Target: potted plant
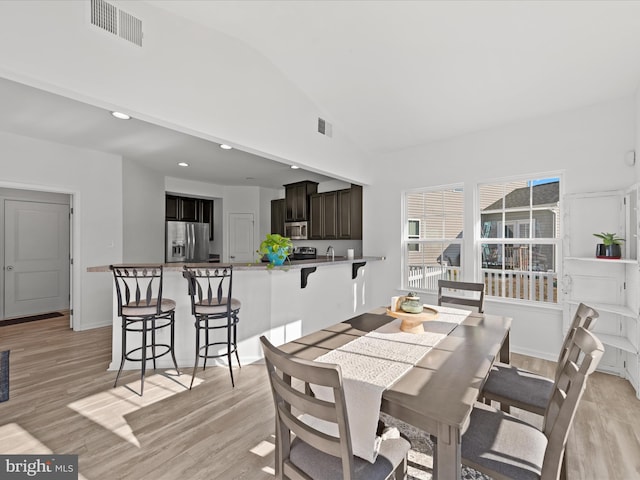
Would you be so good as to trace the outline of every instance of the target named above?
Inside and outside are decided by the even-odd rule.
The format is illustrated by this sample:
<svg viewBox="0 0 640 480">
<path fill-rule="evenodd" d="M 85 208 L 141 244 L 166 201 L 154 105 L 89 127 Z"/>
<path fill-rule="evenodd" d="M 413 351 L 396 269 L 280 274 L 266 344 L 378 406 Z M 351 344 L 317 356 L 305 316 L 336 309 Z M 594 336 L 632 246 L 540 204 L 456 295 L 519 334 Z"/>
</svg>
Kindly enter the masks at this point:
<svg viewBox="0 0 640 480">
<path fill-rule="evenodd" d="M 596 258 L 616 259 L 620 259 L 622 255 L 621 250 L 621 243 L 625 241 L 624 239 L 619 237 L 614 233 L 608 233 L 602 232 L 592 234 L 601 239 L 602 243 L 597 243 L 596 254 Z"/>
<path fill-rule="evenodd" d="M 269 264 L 266 268 L 273 268 L 274 265 L 282 265 L 292 251 L 293 247 L 293 243 L 290 238 L 282 236 L 278 234 L 267 234 L 265 238 L 261 243 L 257 253 L 261 256 L 266 255 L 269 260 Z"/>
</svg>

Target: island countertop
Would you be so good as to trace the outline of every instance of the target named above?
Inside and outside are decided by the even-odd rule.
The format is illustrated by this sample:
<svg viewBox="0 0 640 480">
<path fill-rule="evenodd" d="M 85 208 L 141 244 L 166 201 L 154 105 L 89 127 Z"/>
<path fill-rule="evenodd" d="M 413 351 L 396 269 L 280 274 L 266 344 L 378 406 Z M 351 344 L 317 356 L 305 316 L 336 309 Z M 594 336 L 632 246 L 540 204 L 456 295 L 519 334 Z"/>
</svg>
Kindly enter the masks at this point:
<svg viewBox="0 0 640 480">
<path fill-rule="evenodd" d="M 332 259 L 321 256 L 315 259 L 299 260 L 286 261 L 283 265 L 267 268 L 269 264 L 267 262 L 241 263 L 226 263 L 212 262 L 194 263 L 182 262 L 162 263 L 164 271 L 182 271 L 185 264 L 186 265 L 204 268 L 208 267 L 212 268 L 223 265 L 232 265 L 234 271 L 251 270 L 249 271 L 266 270 L 284 270 L 337 265 L 342 265 L 372 261 L 383 261 L 387 257 L 377 256 L 363 256 L 350 259 L 343 256 L 336 256 Z M 110 272 L 109 264 L 101 266 L 88 267 L 86 272 Z M 142 266 L 146 265 L 151 266 L 159 264 L 129 262 L 129 263 L 119 265 L 138 265 Z"/>
<path fill-rule="evenodd" d="M 380 303 L 372 294 L 378 267 L 386 257 L 363 256 L 350 259 L 343 257 L 327 258 L 323 256 L 315 259 L 291 261 L 281 266 L 268 269 L 266 263 L 233 263 L 233 296 L 242 303 L 239 315 L 240 321 L 238 325 L 238 349 L 241 364 L 251 363 L 262 358 L 260 335 L 267 335 L 274 344 L 281 344 L 369 310 Z M 200 263 L 163 263 L 163 298 L 170 298 L 176 302 L 175 350 L 179 368 L 192 366 L 195 358 L 195 326 L 186 282 L 182 274 L 185 265 L 214 269 L 229 264 L 213 262 Z M 120 362 L 121 346 L 121 320 L 117 315 L 117 294 L 112 288 L 112 358 L 108 369 L 117 370 Z M 89 272 L 112 274 L 108 265 L 87 268 Z M 172 368 L 171 358 L 163 357 L 157 361 L 159 368 Z M 134 362 L 126 362 L 125 369 L 140 367 Z M 160 265 L 146 262 L 136 263 L 132 262 L 125 265 Z M 224 364 L 225 359 L 216 359 L 212 364 Z M 137 338 L 132 338 L 130 344 L 135 348 Z M 158 332 L 159 338 L 169 332 Z"/>
</svg>

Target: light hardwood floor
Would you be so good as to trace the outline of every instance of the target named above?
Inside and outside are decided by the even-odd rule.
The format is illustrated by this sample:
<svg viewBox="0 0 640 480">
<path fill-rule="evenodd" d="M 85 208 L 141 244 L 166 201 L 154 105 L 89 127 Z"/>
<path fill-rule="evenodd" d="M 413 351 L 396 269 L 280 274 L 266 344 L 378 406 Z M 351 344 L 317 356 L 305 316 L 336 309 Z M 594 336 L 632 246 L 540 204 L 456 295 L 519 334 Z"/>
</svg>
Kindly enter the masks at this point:
<svg viewBox="0 0 640 480">
<path fill-rule="evenodd" d="M 78 454 L 81 477 L 91 480 L 114 479 L 243 479 L 250 480 L 273 479 L 273 407 L 264 365 L 247 365 L 235 370 L 236 387 L 232 389 L 227 368 L 210 368 L 197 374 L 199 383 L 189 392 L 189 368 L 180 377 L 148 373 L 144 398 L 126 388 L 139 389 L 139 371 L 124 373 L 117 389 L 111 388 L 116 374 L 106 370 L 111 356 L 110 327 L 75 333 L 68 328 L 68 317 L 0 327 L 0 350 L 10 350 L 10 401 L 0 403 L 0 452 Z M 640 403 L 627 381 L 597 372 L 592 377 L 577 415 L 568 450 L 568 479 L 640 479 Z M 550 362 L 513 354 L 513 363 L 549 375 L 553 368 Z"/>
</svg>

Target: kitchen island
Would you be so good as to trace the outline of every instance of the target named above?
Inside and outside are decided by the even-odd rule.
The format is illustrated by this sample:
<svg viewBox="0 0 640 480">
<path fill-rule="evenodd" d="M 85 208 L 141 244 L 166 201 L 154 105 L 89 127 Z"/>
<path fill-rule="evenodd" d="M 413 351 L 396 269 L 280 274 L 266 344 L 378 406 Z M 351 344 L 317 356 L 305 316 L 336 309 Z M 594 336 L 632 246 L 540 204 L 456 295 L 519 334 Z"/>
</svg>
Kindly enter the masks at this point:
<svg viewBox="0 0 640 480">
<path fill-rule="evenodd" d="M 242 302 L 238 327 L 238 350 L 242 364 L 247 364 L 262 358 L 259 336 L 269 335 L 274 344 L 281 344 L 372 309 L 379 303 L 367 297 L 367 283 L 372 281 L 376 263 L 386 259 L 382 257 L 366 256 L 349 259 L 342 257 L 296 260 L 269 269 L 266 263 L 251 263 L 233 264 L 233 296 Z M 184 263 L 164 263 L 163 297 L 176 300 L 175 354 L 180 368 L 193 366 L 195 358 L 195 330 L 186 280 L 182 276 Z M 112 360 L 108 368 L 115 371 L 119 367 L 121 351 L 121 321 L 117 314 L 117 301 L 114 287 L 113 292 L 113 315 Z M 93 272 L 112 275 L 108 265 L 87 268 L 88 272 Z M 158 368 L 171 368 L 171 358 L 163 357 L 158 360 Z M 224 264 L 212 263 L 190 264 L 194 266 L 213 268 Z M 125 368 L 139 368 L 138 363 L 126 362 Z M 164 335 L 169 333 L 160 331 L 157 336 Z"/>
</svg>

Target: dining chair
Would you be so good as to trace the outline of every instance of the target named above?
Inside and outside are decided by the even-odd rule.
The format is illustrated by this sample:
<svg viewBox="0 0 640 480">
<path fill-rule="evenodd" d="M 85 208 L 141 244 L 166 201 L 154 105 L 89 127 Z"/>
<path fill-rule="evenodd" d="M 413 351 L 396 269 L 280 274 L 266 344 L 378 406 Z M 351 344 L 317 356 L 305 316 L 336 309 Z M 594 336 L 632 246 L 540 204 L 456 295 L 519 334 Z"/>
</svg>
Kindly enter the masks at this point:
<svg viewBox="0 0 640 480">
<path fill-rule="evenodd" d="M 471 413 L 469 425 L 462 437 L 461 446 L 462 463 L 495 479 L 530 479 L 555 480 L 560 477 L 568 435 L 578 406 L 586 387 L 586 381 L 596 368 L 604 352 L 603 344 L 590 332 L 581 326 L 575 330 L 569 349 L 569 355 L 577 361 L 566 361 L 554 385 L 552 395 L 544 414 L 543 428 L 539 429 L 528 423 L 505 412 L 499 411 L 481 403 L 477 403 Z"/>
<path fill-rule="evenodd" d="M 485 287 L 484 283 L 463 282 L 444 280 L 438 280 L 438 305 L 448 304 L 469 306 L 477 308 L 478 313 L 483 313 L 484 307 L 484 293 Z"/>
<path fill-rule="evenodd" d="M 407 474 L 407 455 L 411 444 L 403 438 L 390 438 L 382 440 L 378 455 L 374 464 L 353 455 L 348 417 L 346 408 L 341 370 L 339 365 L 318 362 L 297 358 L 278 349 L 262 335 L 261 341 L 275 406 L 276 428 L 276 450 L 275 455 L 276 479 L 347 480 L 368 480 L 405 479 Z M 308 388 L 309 384 L 327 387 L 333 390 L 334 402 L 317 399 Z M 318 422 L 328 427 L 319 427 Z"/>
<path fill-rule="evenodd" d="M 174 350 L 175 326 L 175 315 L 176 301 L 163 297 L 163 265 L 123 265 L 117 266 L 111 265 L 115 283 L 117 299 L 117 313 L 121 320 L 121 363 L 114 384 L 115 388 L 126 361 L 141 362 L 141 380 L 140 395 L 143 396 L 145 374 L 147 361 L 152 360 L 154 371 L 156 368 L 156 359 L 170 353 L 177 373 L 180 374 L 177 364 Z M 133 343 L 141 346 L 130 348 L 128 344 L 129 334 L 139 334 L 140 340 Z M 158 338 L 158 332 L 168 328 L 169 335 L 165 342 Z"/>
<path fill-rule="evenodd" d="M 202 369 L 206 369 L 207 359 L 226 357 L 233 387 L 235 386 L 232 365 L 232 356 L 234 352 L 239 366 L 240 362 L 237 347 L 237 327 L 241 302 L 232 296 L 233 266 L 227 265 L 212 267 L 191 267 L 185 264 L 183 276 L 187 279 L 191 301 L 192 313 L 195 319 L 196 336 L 195 341 L 195 359 L 190 389 L 192 388 L 200 357 L 205 361 Z M 220 330 L 224 330 L 227 335 L 214 334 Z"/>
<path fill-rule="evenodd" d="M 496 363 L 491 369 L 480 395 L 489 406 L 492 401 L 499 402 L 502 410 L 508 412 L 510 407 L 516 407 L 540 415 L 544 414 L 553 391 L 553 386 L 564 368 L 564 363 L 568 361 L 575 361 L 576 359 L 570 356 L 569 350 L 576 328 L 583 327 L 589 331 L 593 328 L 599 315 L 593 308 L 581 303 L 577 308 L 571 324 L 563 342 L 557 362 L 554 378 L 551 379 L 508 364 Z"/>
</svg>

